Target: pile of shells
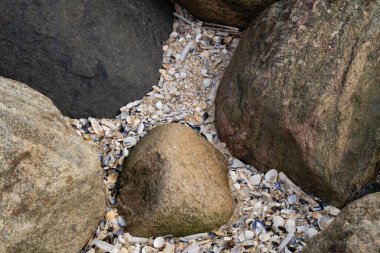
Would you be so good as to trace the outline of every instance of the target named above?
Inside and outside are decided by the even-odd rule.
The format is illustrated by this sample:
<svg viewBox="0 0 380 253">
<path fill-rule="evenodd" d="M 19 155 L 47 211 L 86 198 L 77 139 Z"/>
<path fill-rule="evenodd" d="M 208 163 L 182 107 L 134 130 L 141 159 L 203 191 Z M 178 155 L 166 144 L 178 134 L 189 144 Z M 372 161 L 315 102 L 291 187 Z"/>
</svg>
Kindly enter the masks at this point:
<svg viewBox="0 0 380 253">
<path fill-rule="evenodd" d="M 325 205 L 318 200 L 305 194 L 282 173 L 272 170 L 264 174 L 258 173 L 254 167 L 245 164 L 231 156 L 225 146 L 218 138 L 214 123 L 214 101 L 217 87 L 227 65 L 240 39 L 240 31 L 236 28 L 195 21 L 188 13 L 177 5 L 172 33 L 163 48 L 163 67 L 160 71 L 161 77 L 157 85 L 142 99 L 128 104 L 120 109 L 121 113 L 114 119 L 98 119 L 94 118 L 69 120 L 80 136 L 96 145 L 104 173 L 104 177 L 109 205 L 107 212 L 87 246 L 81 252 L 98 253 L 102 252 L 121 253 L 186 252 L 191 253 L 206 252 L 300 252 L 307 241 L 317 235 L 319 231 L 325 229 L 339 212 L 337 208 Z M 237 202 L 235 212 L 229 223 L 215 231 L 178 238 L 167 235 L 165 237 L 147 238 L 134 237 L 128 233 L 128 221 L 118 214 L 115 208 L 116 200 L 116 191 L 115 186 L 124 161 L 132 147 L 150 130 L 155 126 L 171 122 L 177 122 L 187 125 L 201 134 L 230 160 L 229 173 L 231 191 Z"/>
</svg>

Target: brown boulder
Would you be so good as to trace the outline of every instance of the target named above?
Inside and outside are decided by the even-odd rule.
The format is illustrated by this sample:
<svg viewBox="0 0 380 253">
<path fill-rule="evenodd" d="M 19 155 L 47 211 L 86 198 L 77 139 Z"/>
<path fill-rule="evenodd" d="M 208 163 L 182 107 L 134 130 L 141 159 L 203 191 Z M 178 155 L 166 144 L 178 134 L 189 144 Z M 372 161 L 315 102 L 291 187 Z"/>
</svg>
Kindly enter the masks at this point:
<svg viewBox="0 0 380 253">
<path fill-rule="evenodd" d="M 0 77 L 0 226 L 0 253 L 16 253 L 79 252 L 91 237 L 103 215 L 106 207 L 105 187 L 102 178 L 102 173 L 97 155 L 75 132 L 48 98 L 21 83 L 8 79 Z"/>
<path fill-rule="evenodd" d="M 204 139 L 189 128 L 179 124 L 165 124 L 154 129 L 143 138 L 132 151 L 125 163 L 123 171 L 119 178 L 119 187 L 120 191 L 118 204 L 120 213 L 126 216 L 129 221 L 128 231 L 133 235 L 147 237 L 171 234 L 175 236 L 183 236 L 200 232 L 207 232 L 227 223 L 234 210 L 234 202 L 230 193 L 227 175 L 227 162 L 223 155 Z"/>
<path fill-rule="evenodd" d="M 357 200 L 344 208 L 336 219 L 331 223 L 327 229 L 323 231 L 311 241 L 309 245 L 302 251 L 310 253 L 325 253 L 329 252 L 340 253 L 376 253 L 380 252 L 380 193 L 376 193 L 365 196 L 364 198 Z"/>
<path fill-rule="evenodd" d="M 294 181 L 307 191 L 314 193 L 335 205 L 341 206 L 349 197 L 351 193 L 360 189 L 367 183 L 375 178 L 380 162 L 380 8 L 378 1 L 339 1 L 320 1 L 312 4 L 307 1 L 282 1 L 274 4 L 253 22 L 238 47 L 226 71 L 218 91 L 216 101 L 216 123 L 219 134 L 235 156 L 263 170 L 274 168 L 285 171 Z"/>
<path fill-rule="evenodd" d="M 205 20 L 237 27 L 244 28 L 248 25 L 250 21 L 252 16 L 256 14 L 272 3 L 279 0 L 210 0 L 178 0 L 179 4 L 180 3 L 194 15 L 200 19 Z"/>
</svg>

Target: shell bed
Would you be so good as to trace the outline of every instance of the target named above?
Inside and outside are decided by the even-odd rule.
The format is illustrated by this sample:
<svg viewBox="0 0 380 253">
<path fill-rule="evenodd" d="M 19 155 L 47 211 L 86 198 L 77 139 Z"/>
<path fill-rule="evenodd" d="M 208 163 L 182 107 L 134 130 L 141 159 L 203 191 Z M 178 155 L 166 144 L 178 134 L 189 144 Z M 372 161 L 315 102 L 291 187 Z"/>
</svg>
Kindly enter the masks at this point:
<svg viewBox="0 0 380 253">
<path fill-rule="evenodd" d="M 173 25 L 173 31 L 163 47 L 163 62 L 160 79 L 157 85 L 142 99 L 128 104 L 120 109 L 120 115 L 113 119 L 69 119 L 78 134 L 96 146 L 104 173 L 104 182 L 106 186 L 109 206 L 105 215 L 91 239 L 81 253 L 97 253 L 102 252 L 121 253 L 186 252 L 190 253 L 205 252 L 300 252 L 307 242 L 328 226 L 340 210 L 332 206 L 322 203 L 318 199 L 308 195 L 290 181 L 284 173 L 279 173 L 274 169 L 262 175 L 254 167 L 245 164 L 231 156 L 224 143 L 219 140 L 214 124 L 214 103 L 217 87 L 229 61 L 239 43 L 241 32 L 236 28 L 212 24 L 193 19 L 185 10 L 181 9 L 174 14 L 176 18 Z M 115 185 L 124 160 L 128 155 L 131 148 L 149 131 L 156 126 L 171 122 L 177 122 L 187 125 L 202 135 L 225 155 L 230 162 L 229 173 L 231 192 L 237 201 L 234 214 L 229 222 L 217 230 L 176 239 L 170 235 L 154 238 L 146 238 L 134 237 L 128 233 L 128 220 L 118 214 L 116 208 Z"/>
</svg>

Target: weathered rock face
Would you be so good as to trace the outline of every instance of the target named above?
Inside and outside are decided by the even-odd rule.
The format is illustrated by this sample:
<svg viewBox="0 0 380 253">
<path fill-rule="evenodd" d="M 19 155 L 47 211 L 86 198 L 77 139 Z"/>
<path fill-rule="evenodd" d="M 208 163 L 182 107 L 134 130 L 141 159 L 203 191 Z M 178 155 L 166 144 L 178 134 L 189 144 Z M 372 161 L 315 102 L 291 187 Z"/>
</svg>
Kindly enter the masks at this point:
<svg viewBox="0 0 380 253">
<path fill-rule="evenodd" d="M 303 250 L 304 252 L 317 253 L 333 252 L 340 253 L 370 253 L 380 252 L 380 193 L 375 193 L 365 196 L 364 198 L 357 200 L 344 208 L 337 218 L 333 221 L 327 229 L 323 231 L 315 238 L 313 238 L 309 245 Z"/>
<path fill-rule="evenodd" d="M 125 163 L 124 169 L 119 178 L 119 186 L 120 192 L 118 204 L 120 213 L 126 216 L 130 222 L 127 230 L 133 235 L 146 237 L 170 234 L 180 236 L 209 231 L 227 223 L 234 210 L 234 203 L 230 193 L 227 175 L 227 162 L 223 155 L 204 139 L 188 128 L 179 124 L 167 124 L 155 128 L 144 137 L 132 151 Z"/>
<path fill-rule="evenodd" d="M 55 105 L 61 110 L 64 115 L 77 118 L 90 116 L 101 117 L 109 117 L 117 115 L 120 107 L 145 95 L 158 80 L 162 57 L 161 43 L 170 35 L 172 24 L 172 11 L 170 2 L 165 0 L 160 1 L 150 0 L 135 1 L 129 0 L 101 0 L 97 1 L 75 0 L 62 1 L 22 0 L 5 0 L 0 2 L 0 60 L 0 75 L 23 82 L 52 99 Z"/>
<path fill-rule="evenodd" d="M 249 23 L 252 17 L 260 11 L 271 4 L 278 0 L 178 0 L 179 4 L 180 3 L 194 15 L 200 19 L 242 28 L 246 27 Z"/>
<path fill-rule="evenodd" d="M 274 168 L 285 171 L 291 178 L 305 190 L 314 193 L 340 207 L 348 198 L 351 193 L 357 190 L 375 177 L 380 163 L 380 4 L 376 1 L 339 1 L 322 1 L 310 4 L 306 1 L 282 1 L 274 4 L 257 19 L 250 27 L 232 59 L 221 82 L 216 99 L 216 125 L 220 135 L 235 156 L 263 170 Z"/>
<path fill-rule="evenodd" d="M 106 199 L 100 165 L 96 154 L 73 130 L 49 99 L 21 83 L 0 77 L 0 226 L 0 253 L 37 252 L 79 252 L 89 239 L 96 228 L 105 211 Z"/>
</svg>

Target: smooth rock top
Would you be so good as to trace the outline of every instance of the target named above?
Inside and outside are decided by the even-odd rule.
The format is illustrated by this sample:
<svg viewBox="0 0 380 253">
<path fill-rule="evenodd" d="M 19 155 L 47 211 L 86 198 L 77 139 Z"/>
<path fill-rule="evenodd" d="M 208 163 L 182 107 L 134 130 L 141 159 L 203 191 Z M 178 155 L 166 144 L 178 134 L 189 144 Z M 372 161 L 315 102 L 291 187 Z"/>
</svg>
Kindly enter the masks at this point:
<svg viewBox="0 0 380 253">
<path fill-rule="evenodd" d="M 324 253 L 328 252 L 347 253 L 375 253 L 380 252 L 380 193 L 373 193 L 353 202 L 344 208 L 336 219 L 331 223 L 327 229 L 321 232 L 321 234 L 311 240 L 308 246 L 302 251 L 310 253 Z"/>
<path fill-rule="evenodd" d="M 252 17 L 256 14 L 264 9 L 264 8 L 277 1 L 278 0 L 177 0 L 194 15 L 201 20 L 206 20 L 222 24 L 243 28 L 247 27 Z"/>
<path fill-rule="evenodd" d="M 172 14 L 173 10 L 169 0 L 98 0 L 94 1 L 78 0 L 57 1 L 53 0 L 44 1 L 40 0 L 2 0 L 0 4 L 0 60 L 0 75 L 20 81 L 39 91 L 50 98 L 63 114 L 74 118 L 89 117 L 112 117 L 119 114 L 119 108 L 132 101 L 142 98 L 158 81 L 162 57 L 161 43 L 168 38 L 173 22 Z"/>
<path fill-rule="evenodd" d="M 226 71 L 217 93 L 216 104 L 216 124 L 220 137 L 236 157 L 262 170 L 276 169 L 285 171 L 288 176 L 305 191 L 311 192 L 336 206 L 342 206 L 353 192 L 360 190 L 364 185 L 375 178 L 380 158 L 380 6 L 379 1 L 317 1 L 313 3 L 306 1 L 282 1 L 273 4 L 253 22 L 238 47 Z"/>
<path fill-rule="evenodd" d="M 157 127 L 147 134 L 132 151 L 125 162 L 123 171 L 119 178 L 119 212 L 127 217 L 130 222 L 127 229 L 132 235 L 147 237 L 171 234 L 175 236 L 183 236 L 203 232 L 207 232 L 217 228 L 227 223 L 234 210 L 234 202 L 230 193 L 227 175 L 227 162 L 223 155 L 208 142 L 188 127 L 178 124 L 166 124 Z"/>
<path fill-rule="evenodd" d="M 104 213 L 106 205 L 105 189 L 102 179 L 102 173 L 96 152 L 79 137 L 48 98 L 21 83 L 6 78 L 0 77 L 0 227 L 0 253 L 71 252 L 79 252 L 91 237 Z"/>
</svg>

